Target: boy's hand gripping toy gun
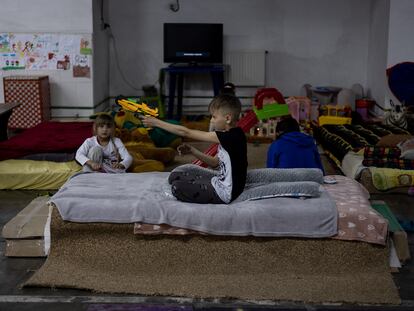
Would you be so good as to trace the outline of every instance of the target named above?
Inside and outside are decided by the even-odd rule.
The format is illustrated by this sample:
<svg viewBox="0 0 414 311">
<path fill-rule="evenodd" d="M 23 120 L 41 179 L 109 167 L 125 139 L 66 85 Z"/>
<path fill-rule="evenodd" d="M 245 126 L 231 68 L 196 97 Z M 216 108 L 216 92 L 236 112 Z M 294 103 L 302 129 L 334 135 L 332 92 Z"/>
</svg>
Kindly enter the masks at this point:
<svg viewBox="0 0 414 311">
<path fill-rule="evenodd" d="M 116 98 L 116 103 L 124 110 L 139 114 L 146 115 L 144 116 L 149 115 L 155 117 L 159 117 L 158 108 L 151 108 L 145 103 L 144 102 L 140 103 L 132 99 L 120 96 Z"/>
</svg>

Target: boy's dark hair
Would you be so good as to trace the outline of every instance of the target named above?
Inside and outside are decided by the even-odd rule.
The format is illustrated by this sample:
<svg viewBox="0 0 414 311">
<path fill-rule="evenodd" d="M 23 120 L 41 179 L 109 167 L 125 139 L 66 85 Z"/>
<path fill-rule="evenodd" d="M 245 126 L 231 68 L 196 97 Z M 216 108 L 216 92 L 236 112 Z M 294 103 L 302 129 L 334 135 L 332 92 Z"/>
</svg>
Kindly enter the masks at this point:
<svg viewBox="0 0 414 311">
<path fill-rule="evenodd" d="M 104 113 L 97 115 L 94 122 L 93 129 L 94 135 L 96 135 L 96 131 L 97 127 L 104 125 L 106 125 L 110 127 L 115 128 L 115 123 L 113 118 L 109 114 Z"/>
<path fill-rule="evenodd" d="M 209 110 L 210 112 L 219 110 L 220 109 L 228 113 L 231 113 L 233 117 L 233 121 L 237 121 L 241 112 L 241 102 L 236 96 L 228 94 L 221 94 L 213 98 L 213 99 L 209 105 Z"/>
<path fill-rule="evenodd" d="M 235 86 L 234 84 L 230 82 L 226 82 L 223 86 L 224 87 L 220 90 L 220 94 L 228 94 L 236 96 L 235 95 Z"/>
<path fill-rule="evenodd" d="M 278 133 L 280 135 L 285 133 L 294 132 L 300 132 L 300 128 L 298 123 L 297 120 L 290 116 L 288 117 L 283 117 L 278 123 L 277 121 L 276 129 L 276 133 Z"/>
</svg>

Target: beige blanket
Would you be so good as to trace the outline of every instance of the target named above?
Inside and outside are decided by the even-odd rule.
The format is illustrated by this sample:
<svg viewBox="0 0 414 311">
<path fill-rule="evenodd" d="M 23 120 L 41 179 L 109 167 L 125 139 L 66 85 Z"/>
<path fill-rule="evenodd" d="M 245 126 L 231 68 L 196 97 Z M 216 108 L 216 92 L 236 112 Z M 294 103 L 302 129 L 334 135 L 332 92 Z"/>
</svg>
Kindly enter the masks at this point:
<svg viewBox="0 0 414 311">
<path fill-rule="evenodd" d="M 269 238 L 245 237 L 191 236 L 139 236 L 131 234 L 133 224 L 102 224 L 97 223 L 81 224 L 62 221 L 55 209 L 51 225 L 53 243 L 47 261 L 25 285 L 38 286 L 88 289 L 99 292 L 208 298 L 267 299 L 282 301 L 301 301 L 307 303 L 326 303 L 399 304 L 400 299 L 389 270 L 387 248 L 373 244 L 329 239 Z"/>
</svg>

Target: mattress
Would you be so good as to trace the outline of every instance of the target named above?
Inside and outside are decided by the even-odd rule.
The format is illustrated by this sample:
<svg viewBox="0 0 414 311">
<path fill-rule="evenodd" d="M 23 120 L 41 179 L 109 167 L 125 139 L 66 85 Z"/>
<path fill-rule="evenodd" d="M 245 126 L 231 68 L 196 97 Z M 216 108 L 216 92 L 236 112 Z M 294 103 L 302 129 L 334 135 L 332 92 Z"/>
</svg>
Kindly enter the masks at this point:
<svg viewBox="0 0 414 311">
<path fill-rule="evenodd" d="M 388 223 L 379 213 L 372 209 L 368 200 L 369 194 L 357 181 L 343 176 L 334 176 L 338 183 L 323 185 L 321 193 L 329 196 L 334 202 L 333 211 L 330 206 L 323 208 L 317 198 L 304 199 L 281 197 L 250 201 L 234 202 L 230 204 L 196 204 L 177 201 L 171 194 L 167 181 L 168 173 L 150 173 L 117 175 L 111 174 L 99 175 L 91 173 L 76 176 L 70 180 L 51 198 L 50 202 L 57 207 L 64 220 L 89 223 L 94 222 L 135 223 L 135 234 L 166 234 L 185 235 L 199 233 L 217 235 L 252 236 L 329 237 L 345 240 L 357 240 L 376 244 L 385 245 L 388 229 Z"/>
<path fill-rule="evenodd" d="M 0 161 L 0 190 L 15 190 L 19 189 L 24 190 L 54 190 L 58 189 L 66 182 L 68 178 L 81 170 L 81 166 L 74 161 L 64 162 L 38 161 L 30 160 L 9 160 Z"/>
<path fill-rule="evenodd" d="M 384 245 L 386 241 L 388 232 L 388 222 L 376 211 L 371 206 L 369 200 L 369 194 L 361 184 L 350 178 L 344 176 L 336 175 L 332 176 L 337 180 L 337 184 L 325 184 L 324 187 L 335 201 L 338 212 L 338 233 L 331 238 L 335 239 L 360 241 L 377 244 Z M 171 226 L 167 224 L 152 224 L 137 222 L 134 227 L 134 233 L 142 235 L 204 235 L 205 233 L 198 231 L 177 227 Z"/>
<path fill-rule="evenodd" d="M 52 196 L 50 200 L 58 209 L 63 219 L 67 221 L 86 223 L 96 222 L 127 223 L 143 222 L 155 224 L 165 223 L 173 226 L 200 231 L 216 235 L 243 236 L 288 236 L 321 238 L 334 235 L 337 231 L 337 212 L 335 203 L 326 191 L 322 189 L 318 197 L 303 199 L 295 197 L 280 197 L 239 201 L 235 201 L 230 204 L 198 204 L 178 201 L 171 193 L 171 187 L 168 183 L 169 173 L 162 172 L 146 173 L 107 174 L 95 173 L 82 173 L 73 177 Z M 248 187 L 247 192 L 251 192 L 252 187 Z M 299 169 L 290 169 L 294 171 Z"/>
<path fill-rule="evenodd" d="M 5 141 L 0 142 L 0 160 L 15 159 L 26 157 L 27 160 L 30 155 L 36 157 L 37 154 L 41 154 L 37 157 L 43 160 L 66 159 L 77 150 L 84 140 L 92 135 L 92 122 L 42 122 L 36 126 L 26 130 L 21 133 L 16 135 Z M 50 157 L 46 156 L 50 153 Z"/>
</svg>

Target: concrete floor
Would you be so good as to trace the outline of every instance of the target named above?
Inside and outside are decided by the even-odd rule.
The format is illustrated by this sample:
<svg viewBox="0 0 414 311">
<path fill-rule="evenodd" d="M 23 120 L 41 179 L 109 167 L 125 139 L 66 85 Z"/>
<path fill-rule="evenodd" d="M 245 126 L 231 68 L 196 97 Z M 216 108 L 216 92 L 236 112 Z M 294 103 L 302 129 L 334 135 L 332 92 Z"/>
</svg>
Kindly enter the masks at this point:
<svg viewBox="0 0 414 311">
<path fill-rule="evenodd" d="M 296 303 L 265 301 L 243 301 L 222 299 L 218 300 L 210 300 L 170 297 L 151 297 L 127 295 L 112 295 L 98 294 L 87 291 L 68 289 L 29 288 L 21 289 L 20 285 L 30 277 L 44 262 L 45 258 L 8 258 L 4 256 L 5 240 L 0 236 L 0 311 L 7 310 L 63 310 L 154 310 L 175 310 L 306 310 L 414 310 L 414 261 L 412 260 L 404 265 L 400 272 L 393 275 L 403 301 L 402 305 L 397 307 L 377 306 L 334 305 L 311 305 Z M 16 191 L 0 191 L 0 224 L 1 228 L 33 199 L 37 196 L 47 194 L 47 191 Z M 402 195 L 376 195 L 373 199 L 386 201 L 393 210 L 397 217 L 411 217 L 414 213 L 414 198 Z M 256 145 L 250 144 L 249 149 L 249 158 L 250 168 L 261 167 L 267 148 L 266 144 Z M 324 156 L 323 158 L 324 166 L 328 174 L 338 173 Z M 414 256 L 414 232 L 408 233 L 411 253 Z M 189 158 L 183 157 L 178 159 L 168 169 L 189 161 Z M 201 150 L 206 146 L 200 145 Z"/>
</svg>

